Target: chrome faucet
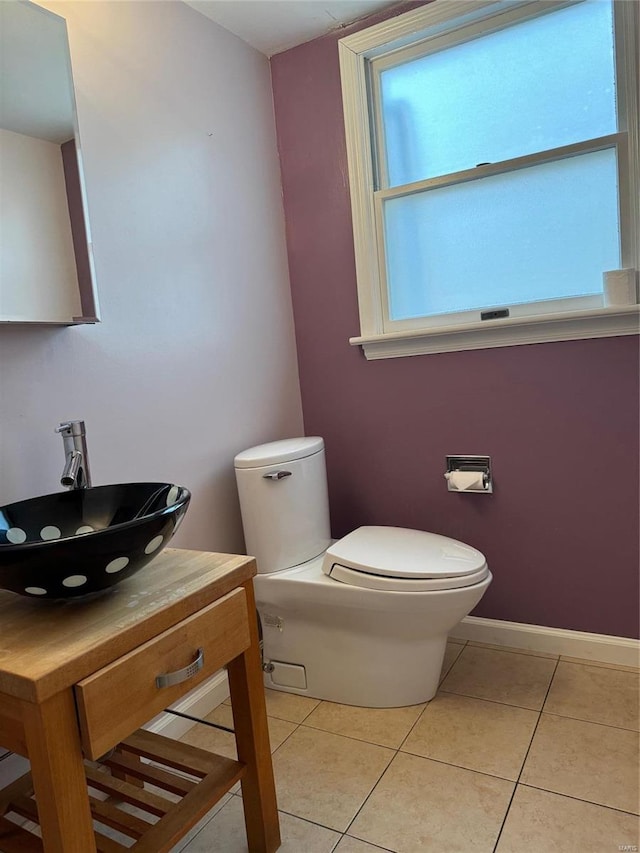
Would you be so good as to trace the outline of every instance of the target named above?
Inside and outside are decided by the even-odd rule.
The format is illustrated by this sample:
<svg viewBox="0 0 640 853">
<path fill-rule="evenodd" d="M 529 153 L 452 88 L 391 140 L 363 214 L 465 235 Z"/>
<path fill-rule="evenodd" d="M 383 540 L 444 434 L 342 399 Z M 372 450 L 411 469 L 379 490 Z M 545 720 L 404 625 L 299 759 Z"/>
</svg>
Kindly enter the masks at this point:
<svg viewBox="0 0 640 853">
<path fill-rule="evenodd" d="M 65 455 L 65 464 L 61 479 L 61 484 L 71 489 L 91 488 L 91 482 L 84 421 L 77 420 L 62 423 L 54 430 L 62 435 Z"/>
</svg>

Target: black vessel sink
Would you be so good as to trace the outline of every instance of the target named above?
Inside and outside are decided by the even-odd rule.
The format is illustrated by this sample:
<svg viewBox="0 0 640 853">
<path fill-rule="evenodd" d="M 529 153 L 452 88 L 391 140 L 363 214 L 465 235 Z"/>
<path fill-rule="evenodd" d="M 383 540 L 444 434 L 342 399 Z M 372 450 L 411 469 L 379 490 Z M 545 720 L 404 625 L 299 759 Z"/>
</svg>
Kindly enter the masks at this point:
<svg viewBox="0 0 640 853">
<path fill-rule="evenodd" d="M 65 491 L 14 503 L 0 508 L 0 588 L 33 598 L 48 599 L 74 598 L 103 591 L 132 575 L 158 555 L 173 535 L 185 514 L 191 497 L 187 488 L 166 483 L 130 483 Z"/>
</svg>

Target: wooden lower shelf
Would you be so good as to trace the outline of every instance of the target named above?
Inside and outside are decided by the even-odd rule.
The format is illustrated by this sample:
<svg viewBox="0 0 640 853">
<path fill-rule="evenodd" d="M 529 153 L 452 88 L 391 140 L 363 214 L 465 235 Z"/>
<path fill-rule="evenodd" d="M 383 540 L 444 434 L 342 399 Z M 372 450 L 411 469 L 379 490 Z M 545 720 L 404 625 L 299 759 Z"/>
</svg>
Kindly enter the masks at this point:
<svg viewBox="0 0 640 853">
<path fill-rule="evenodd" d="M 173 847 L 246 772 L 243 763 L 143 730 L 139 730 L 117 746 L 115 752 L 100 762 L 84 762 L 90 806 L 94 822 L 96 846 L 99 853 L 164 853 Z M 32 776 L 28 773 L 0 792 L 0 853 L 42 853 L 43 847 L 39 833 L 37 804 L 33 796 Z M 104 834 L 105 826 L 126 837 L 127 843 L 121 843 Z M 16 824 L 15 819 L 30 821 L 25 825 Z"/>
</svg>

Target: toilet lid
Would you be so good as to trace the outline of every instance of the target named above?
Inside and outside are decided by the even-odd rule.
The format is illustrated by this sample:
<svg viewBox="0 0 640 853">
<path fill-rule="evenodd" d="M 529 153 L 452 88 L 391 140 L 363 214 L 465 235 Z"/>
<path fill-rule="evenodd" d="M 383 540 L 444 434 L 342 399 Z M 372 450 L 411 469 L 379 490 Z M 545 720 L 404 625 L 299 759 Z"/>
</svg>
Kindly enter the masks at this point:
<svg viewBox="0 0 640 853">
<path fill-rule="evenodd" d="M 280 464 L 301 459 L 319 452 L 324 449 L 324 441 L 322 437 L 313 436 L 311 437 L 302 437 L 279 440 L 256 446 L 243 451 L 237 454 L 234 459 L 234 467 L 238 469 L 265 467 L 269 465 Z"/>
<path fill-rule="evenodd" d="M 357 586 L 382 589 L 399 589 L 418 591 L 458 588 L 481 582 L 489 572 L 484 556 L 474 548 L 456 540 L 436 534 L 402 528 L 377 526 L 359 528 L 336 542 L 327 549 L 323 562 L 323 572 L 337 580 Z"/>
</svg>

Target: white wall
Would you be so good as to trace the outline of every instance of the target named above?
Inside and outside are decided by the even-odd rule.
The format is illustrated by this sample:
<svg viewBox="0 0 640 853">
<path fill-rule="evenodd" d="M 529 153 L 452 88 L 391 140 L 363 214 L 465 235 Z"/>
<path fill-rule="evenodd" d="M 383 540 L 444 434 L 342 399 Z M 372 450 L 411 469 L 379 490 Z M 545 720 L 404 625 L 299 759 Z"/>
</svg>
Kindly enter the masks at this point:
<svg viewBox="0 0 640 853">
<path fill-rule="evenodd" d="M 0 228 L 0 315 L 2 319 L 20 320 L 24 319 L 68 321 L 81 314 L 81 309 L 62 157 L 59 144 L 0 129 L 0 185 L 1 205 Z"/>
<path fill-rule="evenodd" d="M 0 327 L 0 503 L 58 490 L 63 461 L 62 442 L 52 431 L 60 420 L 85 418 L 94 484 L 152 479 L 178 482 L 193 490 L 192 505 L 173 545 L 233 552 L 243 547 L 232 462 L 233 454 L 253 444 L 302 433 L 302 424 L 268 59 L 181 2 L 47 2 L 42 5 L 67 18 L 102 319 L 100 325 L 59 329 Z"/>
</svg>

